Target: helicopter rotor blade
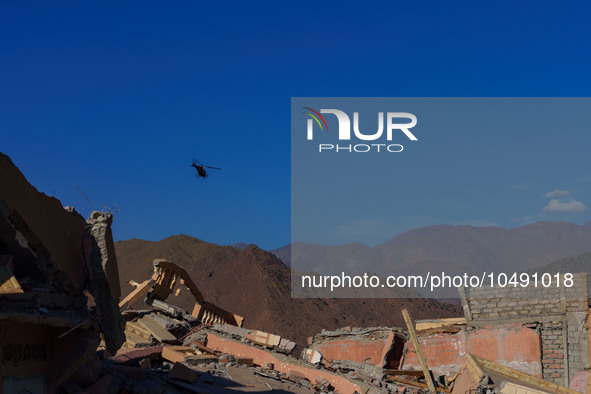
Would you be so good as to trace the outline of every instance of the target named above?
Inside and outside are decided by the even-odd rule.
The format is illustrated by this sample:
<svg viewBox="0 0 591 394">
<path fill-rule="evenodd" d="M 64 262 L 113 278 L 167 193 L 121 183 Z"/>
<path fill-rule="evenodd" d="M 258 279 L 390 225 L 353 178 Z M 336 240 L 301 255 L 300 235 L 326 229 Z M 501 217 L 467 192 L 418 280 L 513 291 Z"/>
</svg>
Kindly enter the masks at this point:
<svg viewBox="0 0 591 394">
<path fill-rule="evenodd" d="M 211 169 L 214 169 L 221 170 L 223 169 L 215 167 L 207 166 L 203 166 Z"/>
</svg>

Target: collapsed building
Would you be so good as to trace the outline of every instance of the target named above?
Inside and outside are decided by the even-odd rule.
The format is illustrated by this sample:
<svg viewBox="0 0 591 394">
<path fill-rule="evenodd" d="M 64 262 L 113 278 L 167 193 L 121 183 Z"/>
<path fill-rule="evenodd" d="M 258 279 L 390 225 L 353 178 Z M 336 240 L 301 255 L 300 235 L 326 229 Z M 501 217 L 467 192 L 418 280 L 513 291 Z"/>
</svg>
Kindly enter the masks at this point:
<svg viewBox="0 0 591 394">
<path fill-rule="evenodd" d="M 151 360 L 126 356 L 125 351 L 110 359 L 134 365 L 137 371 L 148 365 L 162 371 L 170 369 L 169 375 L 180 376 L 178 362 L 193 371 L 220 378 L 234 376 L 237 368 L 243 368 L 242 376 L 253 376 L 265 387 L 293 392 L 398 393 L 438 392 L 443 393 L 564 393 L 591 392 L 589 377 L 589 360 L 588 299 L 586 274 L 575 275 L 573 287 L 550 290 L 546 293 L 534 288 L 495 288 L 459 289 L 466 317 L 411 322 L 407 312 L 403 311 L 407 325 L 406 329 L 391 327 L 344 328 L 331 331 L 326 330 L 308 339 L 308 347 L 298 351 L 294 342 L 274 334 L 241 327 L 237 319 L 229 323 L 220 321 L 187 327 L 187 334 L 176 332 L 160 318 L 160 330 L 167 328 L 172 335 L 167 339 L 153 330 L 151 347 L 146 349 Z M 189 392 L 202 392 L 208 388 L 229 389 L 228 384 L 219 381 L 206 384 L 194 373 L 182 387 Z M 157 305 L 156 309 L 172 318 L 170 306 Z M 134 320 L 138 315 L 155 313 L 129 310 Z M 153 280 L 159 279 L 156 259 Z M 180 384 L 173 380 L 166 383 L 178 389 Z M 240 385 L 246 381 L 232 380 Z M 126 349 L 132 354 L 138 350 Z"/>
<path fill-rule="evenodd" d="M 124 341 L 122 318 L 117 303 L 120 296 L 118 273 L 110 227 L 112 216 L 107 213 L 93 212 L 88 222 L 71 208 L 63 208 L 58 200 L 40 193 L 30 184 L 7 156 L 0 154 L 0 266 L 1 284 L 0 291 L 0 386 L 3 392 L 45 392 L 46 387 L 55 388 L 67 379 L 73 371 L 94 354 L 102 336 L 106 347 L 115 353 Z M 76 352 L 64 352 L 63 349 L 76 349 Z"/>
<path fill-rule="evenodd" d="M 459 288 L 465 317 L 462 322 L 441 320 L 431 324 L 439 324 L 418 331 L 419 343 L 426 360 L 434 372 L 448 376 L 456 376 L 463 367 L 469 354 L 492 362 L 501 367 L 507 367 L 564 387 L 576 388 L 580 392 L 591 392 L 591 380 L 588 384 L 590 360 L 589 317 L 589 305 L 587 273 L 573 275 L 573 285 L 569 287 L 482 287 L 466 289 Z M 412 343 L 408 343 L 405 363 L 408 368 L 421 367 Z"/>
<path fill-rule="evenodd" d="M 0 341 L 0 386 L 3 393 L 209 393 L 225 391 L 256 391 L 366 393 L 564 393 L 591 392 L 589 321 L 589 299 L 586 274 L 575 275 L 571 288 L 485 288 L 459 289 L 465 317 L 412 322 L 407 312 L 403 311 L 407 327 L 347 327 L 331 331 L 326 330 L 308 339 L 307 348 L 299 349 L 291 339 L 244 326 L 245 318 L 207 301 L 183 267 L 165 259 L 153 260 L 153 276 L 129 283 L 135 288 L 122 299 L 111 228 L 112 214 L 94 211 L 86 221 L 72 208 L 63 208 L 58 200 L 38 192 L 6 156 L 0 155 Z M 196 301 L 189 312 L 167 301 L 186 289 Z"/>
</svg>

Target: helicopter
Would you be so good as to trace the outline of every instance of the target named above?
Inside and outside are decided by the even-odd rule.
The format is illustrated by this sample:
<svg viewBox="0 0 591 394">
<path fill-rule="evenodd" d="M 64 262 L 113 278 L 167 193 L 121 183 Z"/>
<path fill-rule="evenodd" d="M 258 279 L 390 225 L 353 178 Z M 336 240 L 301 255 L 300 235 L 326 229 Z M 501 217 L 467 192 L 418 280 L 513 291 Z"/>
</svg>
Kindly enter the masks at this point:
<svg viewBox="0 0 591 394">
<path fill-rule="evenodd" d="M 207 178 L 209 176 L 208 175 L 204 167 L 212 169 L 221 170 L 223 170 L 220 168 L 202 165 L 198 160 L 194 159 L 192 164 L 191 167 L 194 167 L 197 171 L 198 172 L 194 175 L 197 177 Z"/>
</svg>

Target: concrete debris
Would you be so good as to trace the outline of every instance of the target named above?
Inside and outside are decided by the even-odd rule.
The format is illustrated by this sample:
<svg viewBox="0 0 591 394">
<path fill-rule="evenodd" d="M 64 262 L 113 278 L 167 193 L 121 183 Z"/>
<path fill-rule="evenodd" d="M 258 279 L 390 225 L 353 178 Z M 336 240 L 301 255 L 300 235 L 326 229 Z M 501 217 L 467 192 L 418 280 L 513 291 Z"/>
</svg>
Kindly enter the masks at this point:
<svg viewBox="0 0 591 394">
<path fill-rule="evenodd" d="M 571 287 L 544 288 L 483 287 L 459 290 L 465 317 L 419 321 L 413 324 L 407 312 L 403 311 L 407 329 L 393 327 L 345 328 L 320 333 L 308 339 L 308 347 L 296 352 L 296 343 L 277 334 L 243 327 L 244 318 L 207 301 L 184 268 L 163 258 L 152 261 L 153 275 L 140 283 L 131 280 L 134 289 L 122 300 L 111 226 L 113 215 L 94 211 L 86 221 L 71 207 L 62 208 L 60 202 L 37 191 L 6 156 L 0 155 L 0 371 L 0 392 L 71 393 L 215 393 L 229 390 L 259 392 L 276 390 L 288 393 L 489 393 L 591 393 L 589 328 L 591 324 L 586 274 L 573 274 Z M 183 287 L 196 299 L 191 312 L 165 302 L 171 294 L 178 295 Z M 145 301 L 149 310 L 131 309 L 139 301 Z"/>
<path fill-rule="evenodd" d="M 383 380 L 385 376 L 385 370 L 382 368 L 374 365 L 348 360 L 339 360 L 331 362 L 331 367 L 336 371 L 340 371 L 340 372 L 354 376 L 359 376 L 363 377 L 362 380 Z M 365 378 L 369 377 L 370 379 Z"/>
<path fill-rule="evenodd" d="M 190 336 L 185 337 L 182 344 L 185 346 L 196 346 L 196 344 L 198 344 L 202 345 L 206 342 L 207 338 L 207 334 L 202 331 L 198 331 L 194 333 L 189 335 Z"/>
<path fill-rule="evenodd" d="M 566 353 L 580 351 L 574 339 L 565 352 L 563 345 L 564 336 L 577 334 L 582 346 L 589 346 L 587 325 L 574 325 L 573 313 L 580 313 L 584 301 L 566 299 L 565 308 L 557 309 L 549 319 L 527 317 L 520 319 L 485 319 L 475 308 L 484 301 L 468 297 L 472 319 L 440 319 L 413 323 L 406 312 L 405 317 L 409 330 L 389 327 L 357 328 L 348 327 L 332 331 L 324 331 L 308 339 L 309 347 L 302 350 L 300 357 L 294 357 L 295 343 L 272 333 L 222 323 L 208 324 L 161 300 L 152 299 L 152 310 L 142 311 L 126 310 L 126 345 L 135 347 L 131 349 L 122 348 L 115 356 L 103 358 L 101 376 L 92 387 L 109 379 L 111 392 L 141 393 L 148 386 L 161 392 L 181 392 L 198 393 L 231 390 L 257 391 L 282 390 L 286 392 L 347 393 L 509 393 L 560 393 L 589 392 L 587 369 L 578 370 L 569 387 L 546 378 L 545 371 L 557 372 Z M 68 389 L 84 388 L 88 382 L 70 379 Z M 417 346 L 423 351 L 422 363 L 416 351 Z M 497 300 L 497 304 L 504 308 L 505 303 Z M 150 289 L 145 294 L 149 299 Z"/>
<path fill-rule="evenodd" d="M 346 328 L 334 331 L 328 331 L 324 330 L 308 340 L 310 349 L 318 350 L 324 358 L 330 362 L 340 360 L 347 360 L 372 364 L 381 367 L 393 369 L 397 369 L 402 355 L 406 336 L 401 329 L 384 327 L 364 328 L 354 328 L 346 327 Z"/>
<path fill-rule="evenodd" d="M 318 351 L 312 349 L 305 348 L 302 352 L 302 356 L 301 354 L 302 359 L 312 364 L 319 364 L 322 360 L 322 354 Z"/>
<path fill-rule="evenodd" d="M 36 190 L 6 155 L 0 154 L 0 280 L 0 344 L 2 352 L 2 363 L 0 375 L 0 392 L 43 392 L 55 389 L 66 382 L 80 366 L 76 379 L 85 384 L 94 374 L 88 363 L 95 353 L 102 336 L 109 351 L 116 352 L 124 340 L 122 319 L 117 306 L 120 290 L 112 237 L 110 231 L 112 217 L 93 211 L 88 222 L 72 209 L 65 210 L 59 201 Z M 80 383 L 70 380 L 70 390 Z M 64 352 L 63 349 L 77 349 L 71 352 Z"/>
</svg>

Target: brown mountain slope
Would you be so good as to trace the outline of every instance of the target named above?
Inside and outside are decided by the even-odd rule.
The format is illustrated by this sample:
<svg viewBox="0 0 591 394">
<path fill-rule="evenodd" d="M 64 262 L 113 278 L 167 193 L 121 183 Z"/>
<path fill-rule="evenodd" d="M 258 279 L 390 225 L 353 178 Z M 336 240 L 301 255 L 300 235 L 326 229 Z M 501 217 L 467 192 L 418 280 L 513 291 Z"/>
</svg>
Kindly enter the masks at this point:
<svg viewBox="0 0 591 394">
<path fill-rule="evenodd" d="M 460 308 L 455 305 L 443 304 L 430 299 L 292 299 L 290 293 L 291 270 L 275 256 L 252 245 L 243 250 L 210 244 L 185 235 L 178 235 L 155 242 L 134 239 L 115 243 L 123 295 L 128 294 L 133 288 L 127 284 L 129 280 L 143 281 L 152 274 L 152 260 L 156 258 L 166 258 L 184 267 L 189 273 L 207 300 L 246 318 L 245 326 L 278 334 L 294 340 L 301 346 L 305 343 L 305 339 L 325 329 L 333 329 L 345 326 L 405 326 L 400 311 L 407 307 L 414 319 L 461 316 Z M 194 303 L 185 291 L 176 299 L 172 296 L 167 300 L 190 311 Z"/>
</svg>

